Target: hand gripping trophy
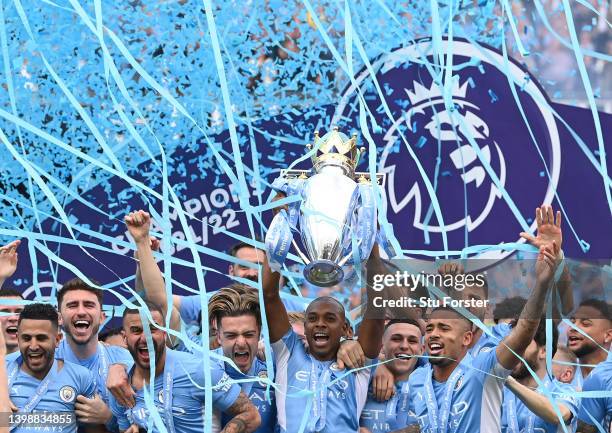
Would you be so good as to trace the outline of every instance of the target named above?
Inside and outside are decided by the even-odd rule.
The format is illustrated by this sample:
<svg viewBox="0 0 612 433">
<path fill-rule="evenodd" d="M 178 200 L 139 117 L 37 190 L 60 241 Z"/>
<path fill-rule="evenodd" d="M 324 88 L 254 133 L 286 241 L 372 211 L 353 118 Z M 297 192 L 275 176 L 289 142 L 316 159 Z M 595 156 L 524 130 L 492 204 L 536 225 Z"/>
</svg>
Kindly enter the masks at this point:
<svg viewBox="0 0 612 433">
<path fill-rule="evenodd" d="M 266 249 L 271 267 L 278 272 L 285 259 L 292 244 L 305 265 L 304 276 L 312 284 L 323 287 L 335 286 L 344 279 L 346 267 L 363 263 L 369 256 L 377 236 L 376 188 L 383 175 L 378 175 L 373 183 L 368 173 L 354 173 L 365 148 L 358 149 L 356 133 L 350 138 L 334 128 L 321 138 L 315 131 L 313 144 L 307 146 L 313 153 L 311 170 L 282 170 L 280 177 L 273 182 L 272 187 L 290 198 L 298 198 L 288 203 L 288 211 L 283 209 L 274 217 L 266 237 Z M 300 249 L 294 239 L 294 234 L 299 231 L 306 254 Z"/>
</svg>

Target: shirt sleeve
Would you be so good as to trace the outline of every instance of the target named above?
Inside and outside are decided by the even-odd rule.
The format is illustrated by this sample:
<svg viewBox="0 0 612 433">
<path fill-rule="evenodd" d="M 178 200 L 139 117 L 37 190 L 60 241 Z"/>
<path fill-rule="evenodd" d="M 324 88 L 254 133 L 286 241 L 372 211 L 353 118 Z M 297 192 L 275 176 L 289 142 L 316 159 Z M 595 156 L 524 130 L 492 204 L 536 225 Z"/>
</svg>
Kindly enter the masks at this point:
<svg viewBox="0 0 612 433">
<path fill-rule="evenodd" d="M 357 413 L 360 414 L 365 406 L 367 400 L 369 384 L 373 368 L 374 360 L 366 358 L 365 365 L 366 368 L 361 369 L 356 372 L 355 383 L 355 394 L 357 405 Z"/>
<path fill-rule="evenodd" d="M 555 392 L 562 394 L 557 396 L 556 400 L 558 404 L 563 404 L 569 409 L 572 414 L 572 418 L 575 418 L 578 414 L 579 409 L 580 405 L 580 399 L 576 397 L 576 393 L 574 389 L 571 385 L 565 384 L 559 382 L 555 382 Z"/>
<path fill-rule="evenodd" d="M 7 366 L 8 367 L 12 361 L 13 362 L 17 360 L 17 359 L 21 354 L 19 350 L 16 351 L 6 355 L 5 358 L 5 362 Z"/>
<path fill-rule="evenodd" d="M 189 323 L 197 322 L 199 315 L 201 311 L 201 306 L 200 295 L 194 295 L 192 296 L 183 296 L 181 299 L 180 310 L 180 314 L 181 318 L 184 322 Z"/>
<path fill-rule="evenodd" d="M 282 338 L 275 342 L 270 345 L 273 350 L 275 359 L 278 363 L 279 356 L 280 358 L 284 352 L 292 353 L 298 346 L 304 348 L 299 338 L 292 328 L 290 327 L 286 333 Z"/>
<path fill-rule="evenodd" d="M 510 334 L 512 330 L 511 326 L 507 323 L 499 323 L 494 326 L 491 330 L 493 335 L 497 342 L 498 343 L 505 338 Z"/>
<path fill-rule="evenodd" d="M 307 309 L 306 308 L 311 301 L 311 299 L 288 294 L 283 292 L 280 293 L 281 300 L 285 307 L 288 312 L 292 311 L 303 312 Z"/>
<path fill-rule="evenodd" d="M 505 369 L 499 362 L 497 356 L 497 346 L 483 348 L 474 358 L 472 365 L 475 370 L 475 374 L 479 377 L 482 382 L 488 378 L 492 377 L 507 378 L 512 370 Z"/>
<path fill-rule="evenodd" d="M 594 425 L 593 419 L 597 420 L 597 422 L 601 422 L 604 418 L 606 414 L 606 403 L 609 398 L 603 397 L 583 397 L 581 403 L 578 413 L 578 418 L 582 421 L 590 425 Z M 584 382 L 582 392 L 596 391 L 605 391 L 605 385 L 598 375 L 591 374 Z"/>
<path fill-rule="evenodd" d="M 232 379 L 216 364 L 211 364 L 211 380 L 213 384 L 212 392 L 213 398 L 213 404 L 219 409 L 224 412 L 236 402 L 241 391 L 241 387 L 237 383 L 232 383 Z"/>
<path fill-rule="evenodd" d="M 109 354 L 109 365 L 116 364 L 121 364 L 126 366 L 128 370 L 134 365 L 134 361 L 131 355 L 128 350 L 121 347 L 113 346 L 106 346 L 107 353 Z"/>
</svg>

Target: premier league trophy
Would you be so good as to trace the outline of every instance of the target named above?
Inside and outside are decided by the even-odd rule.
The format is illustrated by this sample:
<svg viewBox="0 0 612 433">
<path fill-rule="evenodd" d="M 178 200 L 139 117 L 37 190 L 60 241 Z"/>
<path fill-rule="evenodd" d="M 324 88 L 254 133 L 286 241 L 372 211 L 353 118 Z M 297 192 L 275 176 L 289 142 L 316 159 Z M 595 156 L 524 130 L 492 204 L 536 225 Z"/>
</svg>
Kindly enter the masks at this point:
<svg viewBox="0 0 612 433">
<path fill-rule="evenodd" d="M 346 266 L 354 266 L 368 259 L 377 235 L 376 224 L 377 217 L 374 190 L 383 176 L 378 174 L 373 183 L 368 173 L 356 173 L 355 169 L 365 149 L 358 149 L 356 134 L 350 138 L 335 128 L 321 138 L 316 131 L 313 144 L 307 146 L 312 153 L 312 170 L 283 170 L 272 186 L 276 190 L 285 194 L 290 201 L 288 210 L 282 209 L 274 218 L 266 236 L 266 246 L 270 264 L 274 270 L 279 270 L 288 253 L 290 245 L 293 245 L 299 256 L 305 262 L 304 276 L 311 284 L 323 287 L 335 286 L 344 279 Z M 293 234 L 299 232 L 305 253 L 296 244 Z"/>
</svg>

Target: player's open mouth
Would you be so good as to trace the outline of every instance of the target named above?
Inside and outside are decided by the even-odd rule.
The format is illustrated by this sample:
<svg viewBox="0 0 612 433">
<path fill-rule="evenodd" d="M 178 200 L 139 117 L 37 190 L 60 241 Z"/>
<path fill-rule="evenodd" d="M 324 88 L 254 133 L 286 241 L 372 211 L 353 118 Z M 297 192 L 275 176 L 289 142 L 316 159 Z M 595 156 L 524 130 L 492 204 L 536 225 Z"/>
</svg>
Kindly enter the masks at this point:
<svg viewBox="0 0 612 433">
<path fill-rule="evenodd" d="M 242 363 L 246 363 L 249 359 L 250 356 L 248 352 L 244 351 L 239 351 L 241 352 L 234 352 L 234 361 L 237 362 Z"/>
<path fill-rule="evenodd" d="M 434 343 L 429 343 L 429 354 L 433 356 L 438 356 L 442 353 L 443 349 L 443 345 L 442 344 L 437 342 L 432 342 Z"/>
<path fill-rule="evenodd" d="M 6 328 L 6 333 L 13 336 L 16 336 L 17 332 L 17 327 L 15 326 L 10 326 Z"/>
<path fill-rule="evenodd" d="M 84 320 L 77 320 L 73 322 L 74 329 L 75 328 L 79 334 L 85 334 L 90 327 L 91 323 L 90 321 Z"/>
<path fill-rule="evenodd" d="M 30 361 L 32 361 L 37 362 L 42 360 L 44 356 L 44 352 L 28 352 L 27 356 Z"/>
<path fill-rule="evenodd" d="M 577 344 L 583 340 L 581 337 L 575 336 L 569 336 L 568 339 L 568 346 L 571 346 Z"/>
<path fill-rule="evenodd" d="M 146 346 L 144 347 L 138 348 L 138 355 L 144 360 L 149 360 L 149 352 L 147 347 Z"/>
<path fill-rule="evenodd" d="M 315 332 L 313 335 L 313 339 L 316 345 L 321 346 L 322 346 L 327 344 L 329 340 L 329 335 L 325 333 L 321 332 Z"/>
</svg>

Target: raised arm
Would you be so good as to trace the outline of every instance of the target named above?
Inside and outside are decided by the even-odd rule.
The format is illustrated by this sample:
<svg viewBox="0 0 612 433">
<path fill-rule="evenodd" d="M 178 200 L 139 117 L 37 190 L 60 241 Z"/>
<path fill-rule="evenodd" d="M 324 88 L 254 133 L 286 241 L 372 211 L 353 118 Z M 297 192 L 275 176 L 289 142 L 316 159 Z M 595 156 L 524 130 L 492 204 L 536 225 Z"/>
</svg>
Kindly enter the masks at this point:
<svg viewBox="0 0 612 433">
<path fill-rule="evenodd" d="M 359 329 L 359 342 L 366 357 L 372 359 L 376 359 L 379 355 L 382 344 L 382 338 L 384 331 L 384 319 L 375 319 L 369 316 L 366 305 L 366 311 L 363 320 Z M 375 274 L 381 274 L 386 273 L 386 268 L 380 257 L 378 244 L 374 244 L 373 248 L 366 266 L 367 274 L 367 295 L 368 299 L 372 299 L 377 294 L 373 289 L 373 279 Z"/>
<path fill-rule="evenodd" d="M 279 295 L 279 289 L 280 273 L 272 271 L 269 266 L 267 254 L 263 262 L 262 276 L 262 285 L 265 308 L 266 315 L 268 322 L 269 334 L 270 342 L 273 343 L 281 339 L 291 327 L 286 309 Z"/>
<path fill-rule="evenodd" d="M 551 402 L 547 397 L 528 387 L 521 384 L 512 377 L 509 377 L 505 385 L 527 406 L 527 408 L 532 412 L 547 422 L 555 425 L 559 425 L 559 419 Z M 563 420 L 566 425 L 571 421 L 573 415 L 569 408 L 561 401 L 557 399 L 556 403 Z"/>
<path fill-rule="evenodd" d="M 261 420 L 258 410 L 252 403 L 244 392 L 241 391 L 236 401 L 226 412 L 234 417 L 227 423 L 221 433 L 234 433 L 253 432 L 259 427 Z"/>
<path fill-rule="evenodd" d="M 560 262 L 563 256 L 562 249 L 563 236 L 562 235 L 562 215 L 560 211 L 556 211 L 556 216 L 551 206 L 544 205 L 536 209 L 535 216 L 537 227 L 536 236 L 523 232 L 519 235 L 532 245 L 539 249 L 546 246 L 551 247 L 553 242 L 558 246 L 557 260 Z M 573 294 L 571 288 L 571 281 L 568 267 L 564 265 L 561 278 L 557 281 L 554 290 L 558 293 L 561 303 L 560 309 L 553 308 L 553 319 L 560 320 L 560 313 L 565 315 L 573 310 L 574 306 Z"/>
<path fill-rule="evenodd" d="M 539 324 L 544 305 L 546 294 L 551 285 L 554 275 L 556 267 L 556 255 L 559 249 L 553 241 L 552 248 L 546 247 L 541 247 L 536 264 L 536 281 L 535 286 L 528 299 L 515 326 L 512 331 L 497 347 L 496 352 L 499 363 L 505 368 L 511 370 L 520 361 L 514 353 L 522 357 L 527 347 L 532 340 Z"/>
<path fill-rule="evenodd" d="M 12 276 L 15 272 L 17 267 L 18 259 L 17 249 L 21 242 L 20 240 L 16 240 L 0 248 L 0 289 L 6 280 Z"/>
<path fill-rule="evenodd" d="M 147 300 L 159 306 L 165 316 L 167 312 L 168 306 L 166 295 L 166 286 L 160 269 L 153 256 L 152 245 L 156 245 L 151 240 L 149 233 L 151 221 L 150 215 L 142 210 L 140 210 L 126 215 L 125 222 L 129 232 L 136 244 L 137 248 L 138 265 L 136 273 L 137 285 L 142 285 Z M 178 308 L 176 305 L 178 303 L 180 308 L 180 297 L 176 295 L 172 295 L 172 307 L 170 325 L 171 329 L 180 330 L 180 316 Z M 140 273 L 141 281 L 137 281 Z"/>
</svg>

